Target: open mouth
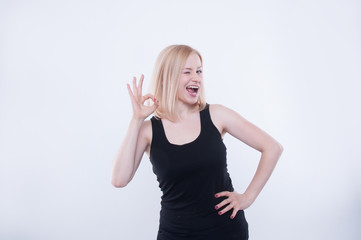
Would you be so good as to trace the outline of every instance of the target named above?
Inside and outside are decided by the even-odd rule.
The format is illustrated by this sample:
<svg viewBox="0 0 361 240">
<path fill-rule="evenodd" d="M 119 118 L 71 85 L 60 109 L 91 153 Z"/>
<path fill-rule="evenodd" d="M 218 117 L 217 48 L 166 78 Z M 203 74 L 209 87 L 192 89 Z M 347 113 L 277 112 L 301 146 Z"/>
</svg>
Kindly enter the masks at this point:
<svg viewBox="0 0 361 240">
<path fill-rule="evenodd" d="M 199 87 L 197 86 L 187 86 L 186 88 L 189 93 L 193 96 L 195 96 L 197 93 L 199 89 Z"/>
</svg>

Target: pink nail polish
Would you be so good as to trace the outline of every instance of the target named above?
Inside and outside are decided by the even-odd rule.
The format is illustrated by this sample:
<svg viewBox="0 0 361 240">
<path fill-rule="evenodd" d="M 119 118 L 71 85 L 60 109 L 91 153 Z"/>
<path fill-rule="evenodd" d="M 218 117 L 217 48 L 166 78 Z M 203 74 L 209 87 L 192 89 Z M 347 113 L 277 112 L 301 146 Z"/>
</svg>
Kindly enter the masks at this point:
<svg viewBox="0 0 361 240">
<path fill-rule="evenodd" d="M 215 205 L 215 209 L 218 209 L 220 207 L 216 206 Z"/>
<path fill-rule="evenodd" d="M 218 196 L 219 195 L 215 194 L 215 197 L 218 198 Z"/>
<path fill-rule="evenodd" d="M 231 216 L 231 219 L 235 218 L 233 217 L 235 216 Z"/>
<path fill-rule="evenodd" d="M 221 215 L 222 215 L 222 214 L 221 210 L 218 214 Z"/>
</svg>

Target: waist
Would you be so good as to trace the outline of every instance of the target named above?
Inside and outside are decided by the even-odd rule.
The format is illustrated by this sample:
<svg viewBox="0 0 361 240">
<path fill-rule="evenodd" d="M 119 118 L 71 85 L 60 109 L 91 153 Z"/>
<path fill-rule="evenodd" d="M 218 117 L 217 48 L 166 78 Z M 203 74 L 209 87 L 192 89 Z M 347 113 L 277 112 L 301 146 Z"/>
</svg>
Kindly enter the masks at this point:
<svg viewBox="0 0 361 240">
<path fill-rule="evenodd" d="M 209 211 L 214 209 L 215 205 L 220 203 L 224 199 L 220 198 L 215 198 L 215 194 L 220 192 L 227 191 L 233 192 L 234 190 L 231 179 L 228 177 L 225 179 L 212 179 L 205 183 L 195 183 L 187 181 L 178 182 L 168 185 L 162 189 L 163 194 L 161 198 L 161 202 L 162 208 L 172 211 L 172 210 L 182 212 L 196 212 L 200 210 L 209 212 Z"/>
<path fill-rule="evenodd" d="M 183 212 L 166 209 L 162 208 L 160 212 L 160 228 L 173 232 L 180 232 L 184 231 L 191 232 L 195 231 L 198 232 L 209 231 L 213 231 L 226 225 L 238 222 L 244 218 L 244 214 L 243 210 L 238 211 L 237 216 L 233 219 L 229 219 L 232 213 L 232 209 L 222 215 L 218 215 L 218 211 L 214 209 L 209 211 L 201 212 Z"/>
<path fill-rule="evenodd" d="M 200 197 L 196 198 L 180 198 L 182 197 L 170 199 L 166 198 L 162 198 L 161 205 L 161 215 L 168 217 L 180 216 L 183 217 L 191 217 L 208 216 L 214 214 L 218 215 L 218 210 L 215 209 L 215 206 L 220 203 L 228 197 L 223 197 L 215 198 L 215 193 L 205 194 Z M 233 189 L 227 189 L 223 191 L 233 191 Z"/>
</svg>

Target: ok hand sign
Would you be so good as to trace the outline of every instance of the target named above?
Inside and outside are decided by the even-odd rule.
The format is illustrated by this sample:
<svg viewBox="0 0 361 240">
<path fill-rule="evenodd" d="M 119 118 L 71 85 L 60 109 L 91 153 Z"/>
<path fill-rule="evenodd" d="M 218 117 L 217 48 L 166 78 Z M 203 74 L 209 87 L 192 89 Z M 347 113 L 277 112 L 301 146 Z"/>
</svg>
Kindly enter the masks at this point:
<svg viewBox="0 0 361 240">
<path fill-rule="evenodd" d="M 136 81 L 136 77 L 133 77 L 133 92 L 129 84 L 127 84 L 127 88 L 129 93 L 132 105 L 133 111 L 133 117 L 137 119 L 142 119 L 142 120 L 146 119 L 149 115 L 153 113 L 159 105 L 159 101 L 151 94 L 147 94 L 143 96 L 142 95 L 142 86 L 144 78 L 144 75 L 142 74 L 139 80 L 139 83 L 137 87 Z M 153 105 L 149 106 L 144 105 L 144 102 L 149 99 L 153 99 Z"/>
</svg>

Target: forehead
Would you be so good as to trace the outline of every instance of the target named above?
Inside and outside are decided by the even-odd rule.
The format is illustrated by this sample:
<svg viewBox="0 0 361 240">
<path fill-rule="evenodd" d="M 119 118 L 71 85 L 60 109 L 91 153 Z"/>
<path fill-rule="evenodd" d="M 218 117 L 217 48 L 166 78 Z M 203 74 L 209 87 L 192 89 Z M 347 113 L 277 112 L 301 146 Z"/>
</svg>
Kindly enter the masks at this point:
<svg viewBox="0 0 361 240">
<path fill-rule="evenodd" d="M 190 54 L 186 61 L 185 66 L 186 67 L 190 67 L 190 66 L 194 67 L 198 67 L 202 66 L 201 60 L 200 59 L 198 55 L 198 54 L 193 52 L 193 53 Z"/>
</svg>

